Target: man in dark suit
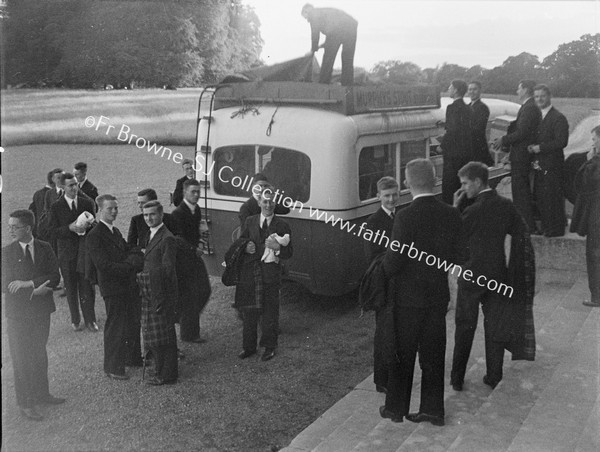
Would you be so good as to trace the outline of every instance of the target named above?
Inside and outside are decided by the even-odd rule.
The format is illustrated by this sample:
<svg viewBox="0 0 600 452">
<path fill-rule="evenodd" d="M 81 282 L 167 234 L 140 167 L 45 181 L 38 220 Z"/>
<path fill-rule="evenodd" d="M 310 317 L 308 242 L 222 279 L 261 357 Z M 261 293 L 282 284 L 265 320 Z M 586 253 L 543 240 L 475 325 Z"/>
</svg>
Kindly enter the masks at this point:
<svg viewBox="0 0 600 452">
<path fill-rule="evenodd" d="M 179 293 L 181 310 L 180 325 L 181 340 L 185 342 L 202 343 L 206 341 L 200 335 L 200 314 L 206 305 L 210 294 L 210 286 L 208 282 L 208 275 L 202 259 L 204 243 L 200 229 L 202 220 L 200 207 L 197 203 L 200 196 L 200 184 L 196 179 L 185 180 L 183 187 L 184 200 L 171 214 L 173 233 L 185 241 L 185 246 L 179 248 L 185 264 L 177 267 L 178 273 Z"/>
<path fill-rule="evenodd" d="M 531 145 L 527 148 L 532 155 L 533 161 L 534 186 L 533 193 L 534 204 L 541 220 L 541 231 L 547 237 L 564 236 L 567 222 L 565 208 L 565 199 L 563 184 L 565 167 L 564 150 L 568 143 L 569 135 L 569 125 L 566 117 L 551 105 L 551 94 L 549 88 L 544 84 L 534 87 L 534 96 L 535 102 L 542 114 L 542 120 L 540 124 L 536 144 Z"/>
<path fill-rule="evenodd" d="M 59 199 L 63 195 L 63 191 L 60 185 L 60 180 L 63 170 L 59 168 L 57 168 L 51 171 L 52 175 L 52 189 L 45 192 L 42 211 L 41 211 L 39 216 L 36 216 L 37 233 L 46 238 L 56 255 L 58 254 L 56 239 L 51 237 L 49 226 L 49 214 L 51 205 Z"/>
<path fill-rule="evenodd" d="M 93 286 L 85 277 L 85 235 L 92 226 L 91 220 L 82 224 L 78 224 L 78 219 L 85 211 L 92 220 L 95 210 L 95 205 L 85 197 L 81 196 L 78 192 L 79 188 L 75 176 L 70 173 L 63 173 L 60 182 L 64 189 L 64 195 L 50 207 L 49 226 L 51 236 L 57 240 L 58 256 L 59 263 L 65 286 L 71 317 L 73 331 L 81 331 L 79 306 L 81 303 L 81 310 L 86 327 L 93 332 L 98 331 L 94 307 L 95 301 L 95 292 Z"/>
<path fill-rule="evenodd" d="M 433 190 L 435 183 L 433 163 L 425 159 L 414 159 L 406 165 L 406 183 L 413 197 L 413 202 L 407 207 L 399 211 L 395 218 L 390 246 L 386 253 L 383 263 L 388 283 L 388 296 L 394 305 L 394 315 L 396 339 L 396 361 L 390 366 L 385 405 L 379 408 L 381 416 L 401 423 L 404 416 L 412 422 L 430 422 L 435 425 L 444 425 L 444 379 L 446 336 L 445 318 L 450 298 L 447 271 L 458 261 L 460 250 L 461 218 L 457 209 L 439 201 L 434 197 Z M 417 350 L 422 371 L 420 407 L 418 413 L 409 413 L 415 361 Z"/>
<path fill-rule="evenodd" d="M 452 204 L 454 192 L 461 186 L 457 176 L 458 170 L 473 158 L 472 131 L 471 133 L 472 112 L 471 108 L 465 104 L 463 98 L 467 91 L 467 85 L 465 81 L 461 80 L 453 80 L 448 89 L 450 97 L 454 99 L 453 103 L 448 105 L 446 109 L 446 113 L 445 126 L 446 132 L 441 141 L 441 145 L 443 157 L 442 194 L 442 200 L 448 204 Z"/>
<path fill-rule="evenodd" d="M 61 177 L 64 172 L 61 168 L 57 168 L 52 171 L 52 180 L 54 188 L 53 190 L 48 190 L 45 195 L 44 202 L 44 211 L 49 211 L 51 206 L 63 195 L 63 189 L 60 183 Z"/>
<path fill-rule="evenodd" d="M 175 328 L 175 307 L 178 296 L 176 266 L 177 243 L 175 237 L 164 225 L 162 221 L 163 208 L 159 201 L 150 201 L 144 205 L 143 214 L 150 230 L 149 241 L 145 250 L 143 271 L 136 276 L 142 293 L 142 329 L 145 348 L 152 353 L 155 365 L 155 376 L 146 382 L 151 385 L 175 384 L 178 378 L 177 343 Z"/>
<path fill-rule="evenodd" d="M 522 103 L 515 122 L 510 128 L 507 134 L 493 143 L 494 149 L 498 150 L 503 147 L 510 147 L 511 182 L 512 196 L 514 205 L 525 221 L 531 233 L 536 232 L 535 223 L 533 217 L 532 192 L 530 186 L 531 156 L 528 150 L 528 146 L 536 142 L 538 135 L 538 130 L 541 120 L 541 113 L 533 98 L 535 81 L 531 80 L 522 80 L 518 86 L 517 93 Z"/>
<path fill-rule="evenodd" d="M 243 227 L 245 221 L 249 216 L 256 215 L 261 213 L 261 209 L 258 203 L 258 201 L 263 186 L 271 185 L 268 181 L 266 176 L 258 172 L 253 178 L 254 182 L 252 189 L 252 195 L 248 200 L 244 202 L 240 208 L 239 213 L 240 227 Z M 285 215 L 289 213 L 290 209 L 280 204 L 276 204 L 274 213 L 278 215 Z"/>
<path fill-rule="evenodd" d="M 181 178 L 177 180 L 175 189 L 172 196 L 172 200 L 173 204 L 177 207 L 182 202 L 183 198 L 183 185 L 185 181 L 190 180 L 195 178 L 194 162 L 190 159 L 184 159 L 182 162 L 182 167 L 184 171 L 185 175 Z"/>
<path fill-rule="evenodd" d="M 239 238 L 248 239 L 246 247 L 239 282 L 235 290 L 241 290 L 246 295 L 239 301 L 243 317 L 243 351 L 238 355 L 241 360 L 256 354 L 257 348 L 257 328 L 259 319 L 261 319 L 261 337 L 259 345 L 265 349 L 261 359 L 267 361 L 273 358 L 278 344 L 278 333 L 281 278 L 282 268 L 280 260 L 290 258 L 292 254 L 291 231 L 288 225 L 274 214 L 275 204 L 274 199 L 274 189 L 271 185 L 262 188 L 259 204 L 261 208 L 261 214 L 247 218 Z"/>
<path fill-rule="evenodd" d="M 88 234 L 86 240 L 87 250 L 96 272 L 96 277 L 100 290 L 105 302 L 107 316 L 104 331 L 104 372 L 111 378 L 118 380 L 126 380 L 130 378 L 125 372 L 125 366 L 132 364 L 141 365 L 141 352 L 139 336 L 139 322 L 137 330 L 137 342 L 133 343 L 129 342 L 131 325 L 135 320 L 135 306 L 138 298 L 135 277 L 136 272 L 142 269 L 142 258 L 136 263 L 128 253 L 128 247 L 119 230 L 114 225 L 118 212 L 118 202 L 114 196 L 108 194 L 97 197 L 97 201 L 99 209 L 99 222 Z M 137 364 L 130 361 L 132 356 L 137 357 Z"/>
<path fill-rule="evenodd" d="M 136 215 L 131 218 L 127 239 L 127 243 L 131 246 L 138 246 L 144 249 L 147 244 L 149 233 L 149 228 L 145 221 L 142 213 L 144 204 L 150 201 L 158 199 L 156 191 L 151 188 L 146 188 L 137 193 L 137 205 L 141 214 Z M 163 213 L 163 222 L 168 229 L 172 232 L 171 217 L 169 213 Z"/>
<path fill-rule="evenodd" d="M 87 179 L 87 163 L 83 162 L 79 162 L 75 164 L 73 173 L 78 181 L 79 186 L 79 190 L 87 196 L 92 200 L 95 201 L 98 196 L 98 190 L 96 186 Z"/>
<path fill-rule="evenodd" d="M 469 106 L 472 112 L 471 128 L 473 149 L 473 157 L 474 161 L 479 161 L 489 166 L 494 165 L 490 152 L 486 134 L 490 111 L 487 105 L 481 101 L 481 91 L 482 87 L 480 81 L 473 81 L 469 83 L 467 93 L 471 100 Z"/>
<path fill-rule="evenodd" d="M 8 226 L 10 236 L 15 241 L 2 249 L 2 290 L 5 294 L 5 313 L 7 320 L 7 331 L 10 353 L 13 365 L 16 400 L 22 415 L 30 420 L 43 420 L 42 416 L 35 408 L 36 404 L 60 404 L 66 400 L 49 394 L 48 374 L 48 359 L 46 347 L 49 334 L 51 313 L 56 311 L 51 288 L 59 283 L 60 277 L 57 260 L 49 244 L 33 238 L 32 232 L 35 222 L 34 215 L 29 210 L 19 210 L 10 214 Z"/>
<path fill-rule="evenodd" d="M 395 214 L 399 196 L 398 192 L 399 186 L 397 182 L 394 178 L 386 176 L 380 179 L 377 183 L 378 195 L 381 205 L 379 209 L 366 220 L 366 228 L 374 232 L 380 230 L 379 239 L 374 241 L 370 240 L 365 240 L 364 245 L 365 254 L 368 262 L 371 263 L 376 256 L 387 251 L 386 250 L 392 235 Z M 385 392 L 388 381 L 388 373 L 386 364 L 383 355 L 383 345 L 382 343 L 385 339 L 382 318 L 386 312 L 385 310 L 379 310 L 375 312 L 376 322 L 376 327 L 374 337 L 374 381 L 377 392 Z M 387 238 L 385 241 L 383 237 Z"/>
<path fill-rule="evenodd" d="M 47 175 L 47 181 L 45 186 L 39 190 L 36 191 L 33 196 L 32 202 L 29 207 L 29 210 L 33 212 L 35 217 L 36 223 L 33 233 L 34 237 L 42 240 L 46 241 L 49 239 L 43 233 L 44 237 L 39 236 L 39 232 L 38 228 L 39 224 L 39 220 L 44 210 L 44 205 L 46 192 L 50 190 L 54 189 L 54 183 L 52 179 L 53 171 L 50 171 Z"/>
<path fill-rule="evenodd" d="M 332 69 L 338 50 L 342 45 L 342 53 L 341 58 L 342 64 L 341 85 L 350 86 L 354 81 L 353 63 L 356 44 L 358 22 L 352 17 L 343 11 L 335 8 L 316 8 L 307 3 L 302 9 L 301 14 L 311 25 L 311 50 L 313 54 L 323 47 L 324 53 L 319 78 L 319 83 L 327 84 L 331 82 Z M 325 43 L 319 46 L 320 32 L 326 36 Z"/>
<path fill-rule="evenodd" d="M 451 380 L 452 387 L 458 391 L 462 390 L 467 365 L 478 320 L 479 305 L 481 304 L 484 317 L 486 368 L 484 383 L 494 388 L 502 378 L 504 344 L 493 340 L 493 335 L 498 323 L 503 306 L 510 301 L 496 291 L 489 290 L 483 282 L 493 280 L 501 284 L 507 283 L 507 269 L 505 249 L 505 239 L 508 234 L 515 238 L 522 234 L 524 226 L 522 219 L 510 200 L 500 196 L 488 186 L 488 167 L 478 162 L 470 162 L 461 169 L 458 174 L 461 181 L 461 189 L 456 192 L 454 199 L 455 207 L 462 208 L 467 198 L 475 201 L 462 211 L 464 242 L 467 246 L 463 272 L 470 271 L 474 276 L 469 280 L 458 278 L 458 292 L 455 318 L 456 328 Z"/>
</svg>

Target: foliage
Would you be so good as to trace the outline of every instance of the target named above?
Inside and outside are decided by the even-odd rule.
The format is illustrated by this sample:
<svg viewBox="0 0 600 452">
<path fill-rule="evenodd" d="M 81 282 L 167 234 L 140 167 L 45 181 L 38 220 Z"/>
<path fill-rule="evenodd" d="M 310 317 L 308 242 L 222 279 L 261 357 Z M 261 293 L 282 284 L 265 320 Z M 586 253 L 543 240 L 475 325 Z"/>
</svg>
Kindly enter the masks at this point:
<svg viewBox="0 0 600 452">
<path fill-rule="evenodd" d="M 422 72 L 419 66 L 410 62 L 403 62 L 395 60 L 390 60 L 386 61 L 383 61 L 374 66 L 371 73 L 375 78 L 385 80 L 392 83 L 403 84 L 412 84 L 420 82 L 422 78 Z"/>
</svg>

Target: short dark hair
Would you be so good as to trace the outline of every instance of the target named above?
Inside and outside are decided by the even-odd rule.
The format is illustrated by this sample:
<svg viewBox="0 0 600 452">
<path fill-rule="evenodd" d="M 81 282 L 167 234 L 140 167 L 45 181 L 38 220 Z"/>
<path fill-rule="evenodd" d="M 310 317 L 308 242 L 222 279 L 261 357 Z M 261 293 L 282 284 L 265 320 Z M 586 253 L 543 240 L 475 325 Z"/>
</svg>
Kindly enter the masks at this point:
<svg viewBox="0 0 600 452">
<path fill-rule="evenodd" d="M 161 203 L 157 200 L 151 200 L 144 204 L 142 208 L 144 209 L 149 208 L 157 207 L 157 209 L 159 213 L 163 213 L 163 207 Z"/>
<path fill-rule="evenodd" d="M 193 185 L 195 186 L 199 186 L 200 184 L 198 180 L 194 179 L 187 179 L 183 184 L 183 190 L 185 191 L 188 187 Z"/>
<path fill-rule="evenodd" d="M 52 175 L 53 176 L 58 173 L 63 173 L 63 169 L 59 168 L 56 168 L 54 169 L 50 172 Z"/>
<path fill-rule="evenodd" d="M 546 84 L 539 84 L 534 87 L 534 91 L 538 91 L 539 90 L 543 91 L 549 96 L 551 96 L 551 92 L 549 88 Z"/>
<path fill-rule="evenodd" d="M 48 185 L 52 185 L 54 183 L 52 179 L 54 174 L 54 170 L 47 172 L 47 183 Z"/>
<path fill-rule="evenodd" d="M 77 170 L 87 171 L 87 163 L 83 162 L 79 162 L 74 165 L 74 169 Z"/>
<path fill-rule="evenodd" d="M 476 81 L 471 81 L 470 80 L 469 85 L 472 84 L 476 85 L 479 89 L 482 89 L 482 85 L 480 81 L 478 81 L 474 80 Z"/>
<path fill-rule="evenodd" d="M 521 80 L 519 83 L 527 92 L 529 95 L 533 95 L 534 88 L 537 83 L 533 80 L 527 79 L 525 80 Z"/>
<path fill-rule="evenodd" d="M 262 181 L 268 181 L 268 178 L 262 173 L 256 173 L 253 177 L 253 179 L 255 182 Z"/>
<path fill-rule="evenodd" d="M 399 187 L 399 185 L 395 178 L 389 176 L 385 176 L 378 180 L 377 185 L 377 189 L 379 194 L 382 190 L 385 190 Z"/>
<path fill-rule="evenodd" d="M 35 216 L 33 212 L 29 210 L 21 209 L 22 210 L 17 210 L 9 214 L 10 217 L 18 219 L 21 223 L 32 228 L 34 227 L 35 223 Z"/>
<path fill-rule="evenodd" d="M 95 201 L 98 206 L 99 209 L 102 209 L 105 201 L 117 201 L 116 197 L 110 194 L 105 194 L 98 196 Z"/>
<path fill-rule="evenodd" d="M 184 159 L 181 164 L 183 166 L 187 164 L 191 164 L 193 167 L 193 160 L 189 159 Z"/>
<path fill-rule="evenodd" d="M 61 175 L 60 180 L 61 185 L 64 185 L 66 180 L 69 179 L 74 179 L 75 177 L 72 173 L 66 172 Z"/>
<path fill-rule="evenodd" d="M 457 79 L 453 80 L 452 80 L 451 84 L 455 89 L 456 90 L 458 95 L 462 97 L 466 94 L 468 87 L 467 83 L 463 80 Z"/>
<path fill-rule="evenodd" d="M 600 125 L 599 125 L 595 127 L 590 131 L 593 133 L 594 133 L 600 137 Z"/>
<path fill-rule="evenodd" d="M 458 172 L 459 178 L 464 177 L 472 181 L 476 179 L 480 179 L 483 185 L 488 185 L 488 177 L 489 175 L 488 166 L 481 162 L 471 161 L 462 167 Z"/>
<path fill-rule="evenodd" d="M 158 199 L 157 194 L 155 190 L 151 188 L 147 188 L 142 190 L 137 193 L 137 196 L 144 197 L 148 197 L 148 201 L 152 200 L 156 200 Z"/>
</svg>

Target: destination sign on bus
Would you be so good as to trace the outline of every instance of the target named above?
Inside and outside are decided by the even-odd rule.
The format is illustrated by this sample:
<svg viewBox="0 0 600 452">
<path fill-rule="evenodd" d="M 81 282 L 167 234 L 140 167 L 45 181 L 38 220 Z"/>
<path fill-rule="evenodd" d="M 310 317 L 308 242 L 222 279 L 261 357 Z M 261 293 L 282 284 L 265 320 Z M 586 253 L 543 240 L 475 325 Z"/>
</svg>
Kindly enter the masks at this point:
<svg viewBox="0 0 600 452">
<path fill-rule="evenodd" d="M 430 109 L 440 108 L 440 95 L 437 86 L 423 85 L 409 85 L 405 86 L 395 85 L 385 85 L 383 86 L 356 86 L 352 89 L 354 102 L 353 109 L 353 114 L 386 110 Z"/>
</svg>

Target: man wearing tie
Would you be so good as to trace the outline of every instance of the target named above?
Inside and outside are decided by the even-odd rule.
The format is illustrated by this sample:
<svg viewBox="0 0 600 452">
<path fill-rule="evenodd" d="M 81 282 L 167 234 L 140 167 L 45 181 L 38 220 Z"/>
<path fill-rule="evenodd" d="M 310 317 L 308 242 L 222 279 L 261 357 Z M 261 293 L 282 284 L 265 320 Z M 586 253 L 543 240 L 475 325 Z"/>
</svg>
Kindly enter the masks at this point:
<svg viewBox="0 0 600 452">
<path fill-rule="evenodd" d="M 79 189 L 80 193 L 84 194 L 88 197 L 94 202 L 98 196 L 98 190 L 96 186 L 87 179 L 87 163 L 83 162 L 79 162 L 74 165 L 74 169 L 73 173 L 78 181 Z"/>
<path fill-rule="evenodd" d="M 188 180 L 194 179 L 195 173 L 193 164 L 194 162 L 190 159 L 184 159 L 182 162 L 182 167 L 184 171 L 185 175 L 181 178 L 176 181 L 176 187 L 173 193 L 172 198 L 172 202 L 176 207 L 180 205 L 183 200 L 183 193 L 184 189 L 183 184 Z"/>
<path fill-rule="evenodd" d="M 71 317 L 73 331 L 81 331 L 79 306 L 81 303 L 81 310 L 86 327 L 93 332 L 98 332 L 94 308 L 95 296 L 93 285 L 85 278 L 85 234 L 91 227 L 91 222 L 79 226 L 77 220 L 82 213 L 87 212 L 93 217 L 95 209 L 94 203 L 78 194 L 78 184 L 74 175 L 70 173 L 63 173 L 59 182 L 64 188 L 64 195 L 50 207 L 49 226 L 51 236 L 57 240 L 58 258 L 61 271 L 64 280 Z"/>
<path fill-rule="evenodd" d="M 48 359 L 46 347 L 49 334 L 51 313 L 56 311 L 51 288 L 58 284 L 60 277 L 57 260 L 49 244 L 33 238 L 32 233 L 35 222 L 33 213 L 27 210 L 19 210 L 10 214 L 8 226 L 10 235 L 14 242 L 2 249 L 2 289 L 5 294 L 5 313 L 7 320 L 7 332 L 10 352 L 14 371 L 14 384 L 17 403 L 23 416 L 29 419 L 38 421 L 43 419 L 42 415 L 34 407 L 40 404 L 59 404 L 66 401 L 49 394 L 48 373 Z"/>
<path fill-rule="evenodd" d="M 116 198 L 108 193 L 97 198 L 99 210 L 99 223 L 87 234 L 86 243 L 88 252 L 96 272 L 97 281 L 102 295 L 105 301 L 107 319 L 104 328 L 104 371 L 108 377 L 118 380 L 125 380 L 130 378 L 125 372 L 125 365 L 128 365 L 127 359 L 133 356 L 137 356 L 137 361 L 141 361 L 141 352 L 139 336 L 139 322 L 137 330 L 137 339 L 131 336 L 129 332 L 135 319 L 135 312 L 137 297 L 137 286 L 135 280 L 135 273 L 141 270 L 142 264 L 142 258 L 140 254 L 136 263 L 135 257 L 128 254 L 127 245 L 120 232 L 114 225 L 118 212 L 118 203 Z"/>
<path fill-rule="evenodd" d="M 150 201 L 158 199 L 156 191 L 151 188 L 147 188 L 138 192 L 136 201 L 140 212 L 140 214 L 136 215 L 131 218 L 127 239 L 127 243 L 131 246 L 138 246 L 145 249 L 149 236 L 149 228 L 145 221 L 142 213 L 144 204 Z M 171 217 L 169 213 L 163 213 L 163 222 L 168 229 L 172 230 Z"/>
<path fill-rule="evenodd" d="M 279 308 L 282 266 L 279 260 L 290 258 L 292 254 L 291 231 L 287 224 L 274 214 L 275 204 L 273 199 L 274 189 L 271 185 L 263 186 L 259 203 L 262 213 L 247 218 L 239 238 L 249 239 L 247 243 L 239 283 L 235 290 L 242 290 L 245 295 L 238 303 L 243 314 L 243 351 L 238 355 L 240 359 L 245 359 L 255 354 L 257 350 L 257 330 L 258 322 L 261 317 L 261 337 L 259 345 L 265 349 L 261 359 L 266 362 L 274 357 L 278 341 Z M 274 251 L 274 259 L 268 263 L 264 257 L 267 248 Z M 279 242 L 287 236 L 286 245 Z"/>
<path fill-rule="evenodd" d="M 487 105 L 481 101 L 481 83 L 478 81 L 473 81 L 469 83 L 467 93 L 471 100 L 469 106 L 472 111 L 472 117 L 471 126 L 473 149 L 473 157 L 475 161 L 479 161 L 489 166 L 493 166 L 494 163 L 490 154 L 487 138 L 486 134 L 490 111 Z"/>
</svg>

